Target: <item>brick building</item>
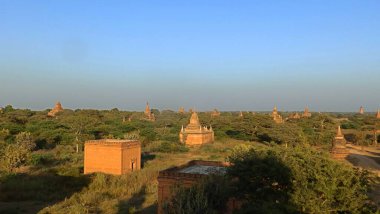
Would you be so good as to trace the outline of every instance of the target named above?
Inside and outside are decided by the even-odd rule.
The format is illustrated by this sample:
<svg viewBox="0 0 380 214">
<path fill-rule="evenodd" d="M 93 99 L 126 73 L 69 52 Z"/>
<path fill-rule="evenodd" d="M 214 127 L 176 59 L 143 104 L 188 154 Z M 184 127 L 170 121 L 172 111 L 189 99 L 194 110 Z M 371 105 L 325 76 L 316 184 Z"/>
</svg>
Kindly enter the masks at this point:
<svg viewBox="0 0 380 214">
<path fill-rule="evenodd" d="M 132 171 L 140 170 L 141 166 L 141 145 L 139 141 L 133 140 L 125 140 L 105 139 L 100 140 L 91 140 L 85 142 L 84 157 L 84 174 L 96 172 L 101 172 L 109 174 L 120 175 L 125 174 Z"/>
<path fill-rule="evenodd" d="M 158 181 L 158 214 L 163 213 L 163 208 L 170 200 L 172 196 L 172 190 L 174 186 L 180 185 L 184 187 L 190 187 L 201 179 L 211 174 L 225 174 L 226 168 L 230 164 L 225 162 L 207 161 L 193 160 L 186 164 L 178 167 L 173 167 L 159 172 Z M 229 204 L 229 206 L 234 206 Z"/>
</svg>

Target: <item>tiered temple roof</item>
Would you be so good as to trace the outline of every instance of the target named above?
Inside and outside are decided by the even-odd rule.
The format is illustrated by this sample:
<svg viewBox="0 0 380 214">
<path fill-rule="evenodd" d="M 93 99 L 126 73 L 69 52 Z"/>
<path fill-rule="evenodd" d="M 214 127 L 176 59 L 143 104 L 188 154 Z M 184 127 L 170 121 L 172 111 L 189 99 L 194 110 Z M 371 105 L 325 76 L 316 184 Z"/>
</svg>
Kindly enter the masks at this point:
<svg viewBox="0 0 380 214">
<path fill-rule="evenodd" d="M 182 126 L 179 136 L 181 142 L 186 144 L 189 145 L 196 145 L 208 143 L 212 143 L 214 140 L 214 133 L 212 127 L 202 126 L 199 121 L 198 114 L 194 111 L 191 116 L 190 121 L 190 122 L 185 128 Z"/>
</svg>

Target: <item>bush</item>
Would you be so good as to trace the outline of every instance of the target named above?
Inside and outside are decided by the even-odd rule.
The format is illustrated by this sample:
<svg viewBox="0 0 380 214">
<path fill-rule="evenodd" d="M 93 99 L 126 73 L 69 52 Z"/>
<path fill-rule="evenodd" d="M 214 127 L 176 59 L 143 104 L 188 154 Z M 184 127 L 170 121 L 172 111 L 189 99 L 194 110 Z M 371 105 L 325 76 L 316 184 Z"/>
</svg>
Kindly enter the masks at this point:
<svg viewBox="0 0 380 214">
<path fill-rule="evenodd" d="M 262 147 L 258 149 L 251 146 L 240 146 L 234 149 L 229 159 L 232 165 L 228 168 L 226 176 L 218 179 L 200 183 L 188 189 L 179 188 L 175 191 L 175 195 L 170 203 L 166 204 L 166 212 L 171 213 L 221 213 L 229 198 L 236 199 L 242 205 L 238 213 L 358 213 L 370 213 L 376 211 L 371 206 L 367 197 L 369 180 L 368 172 L 354 169 L 347 165 L 330 160 L 327 155 L 307 147 L 295 147 L 291 149 L 286 149 L 277 145 L 270 147 Z"/>
<path fill-rule="evenodd" d="M 367 194 L 368 190 L 368 173 L 365 171 L 361 171 L 331 160 L 324 154 L 305 147 L 297 147 L 290 149 L 285 149 L 279 146 L 275 146 L 266 150 L 257 150 L 252 148 L 247 151 L 238 152 L 233 154 L 230 158 L 232 165 L 228 171 L 229 176 L 236 178 L 239 180 L 232 185 L 236 187 L 235 194 L 243 201 L 245 201 L 242 211 L 246 213 L 290 212 L 313 213 L 328 213 L 332 211 L 340 213 L 359 213 L 369 209 Z"/>
<path fill-rule="evenodd" d="M 180 213 L 184 214 L 203 213 L 205 214 L 220 213 L 224 210 L 230 193 L 229 192 L 230 190 L 227 179 L 223 176 L 213 175 L 206 178 L 197 184 L 189 188 L 178 187 L 173 190 L 175 194 L 171 201 L 164 206 L 164 212 L 167 213 L 174 213 L 172 214 Z"/>
<path fill-rule="evenodd" d="M 50 154 L 32 154 L 29 160 L 29 163 L 32 165 L 36 166 L 41 165 L 45 165 L 51 163 L 53 160 L 53 156 Z"/>
<path fill-rule="evenodd" d="M 161 142 L 157 147 L 153 147 L 152 150 L 152 152 L 158 152 L 169 153 L 184 152 L 188 152 L 189 150 L 185 145 L 177 143 L 165 142 Z"/>
</svg>

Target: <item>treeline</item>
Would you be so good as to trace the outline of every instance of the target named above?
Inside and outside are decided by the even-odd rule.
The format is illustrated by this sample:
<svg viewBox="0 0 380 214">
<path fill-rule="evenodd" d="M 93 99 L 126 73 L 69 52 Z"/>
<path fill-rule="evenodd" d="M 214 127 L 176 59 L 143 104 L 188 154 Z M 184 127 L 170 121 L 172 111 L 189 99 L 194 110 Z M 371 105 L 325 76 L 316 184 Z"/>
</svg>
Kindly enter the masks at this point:
<svg viewBox="0 0 380 214">
<path fill-rule="evenodd" d="M 37 111 L 14 109 L 10 106 L 6 106 L 0 114 L 0 140 L 9 143 L 13 143 L 17 134 L 23 132 L 31 133 L 38 149 L 48 149 L 60 144 L 82 143 L 86 140 L 105 138 L 138 138 L 145 144 L 155 141 L 164 141 L 178 144 L 178 134 L 182 125 L 187 126 L 189 114 L 180 114 L 169 110 L 163 111 L 153 110 L 157 118 L 155 122 L 146 121 L 142 112 L 129 112 L 116 109 L 108 110 L 65 110 L 54 117 L 47 117 L 47 111 Z M 369 131 L 380 128 L 378 122 L 373 116 L 332 114 L 313 114 L 312 118 L 291 119 L 283 124 L 275 124 L 269 114 L 258 114 L 244 113 L 244 118 L 239 118 L 237 113 L 223 112 L 220 117 L 211 117 L 209 113 L 199 113 L 200 120 L 205 125 L 212 125 L 217 139 L 231 138 L 250 141 L 267 142 L 273 142 L 279 144 L 298 144 L 323 145 L 330 144 L 338 124 L 341 124 L 343 129 L 348 129 L 347 133 L 356 135 L 347 137 L 360 144 L 361 138 L 356 131 Z M 364 136 L 368 143 L 368 136 Z"/>
</svg>

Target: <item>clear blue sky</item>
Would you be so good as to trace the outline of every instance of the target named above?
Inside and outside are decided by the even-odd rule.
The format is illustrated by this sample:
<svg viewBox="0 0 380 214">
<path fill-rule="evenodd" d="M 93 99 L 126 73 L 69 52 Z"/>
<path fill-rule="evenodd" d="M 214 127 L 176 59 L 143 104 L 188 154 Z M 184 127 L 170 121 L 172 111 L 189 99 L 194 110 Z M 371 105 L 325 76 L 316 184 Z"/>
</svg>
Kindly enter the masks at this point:
<svg viewBox="0 0 380 214">
<path fill-rule="evenodd" d="M 10 104 L 20 108 L 42 109 L 51 108 L 58 99 L 67 108 L 85 108 L 143 110 L 146 101 L 150 102 L 153 108 L 177 110 L 181 106 L 205 110 L 216 108 L 223 110 L 269 110 L 276 104 L 280 110 L 302 110 L 307 104 L 313 111 L 357 111 L 361 104 L 369 111 L 375 111 L 380 105 L 380 1 L 354 0 L 318 0 L 260 1 L 220 0 L 210 1 L 200 0 L 182 1 L 168 0 L 80 1 L 76 0 L 44 1 L 0 0 L 0 106 Z"/>
</svg>

